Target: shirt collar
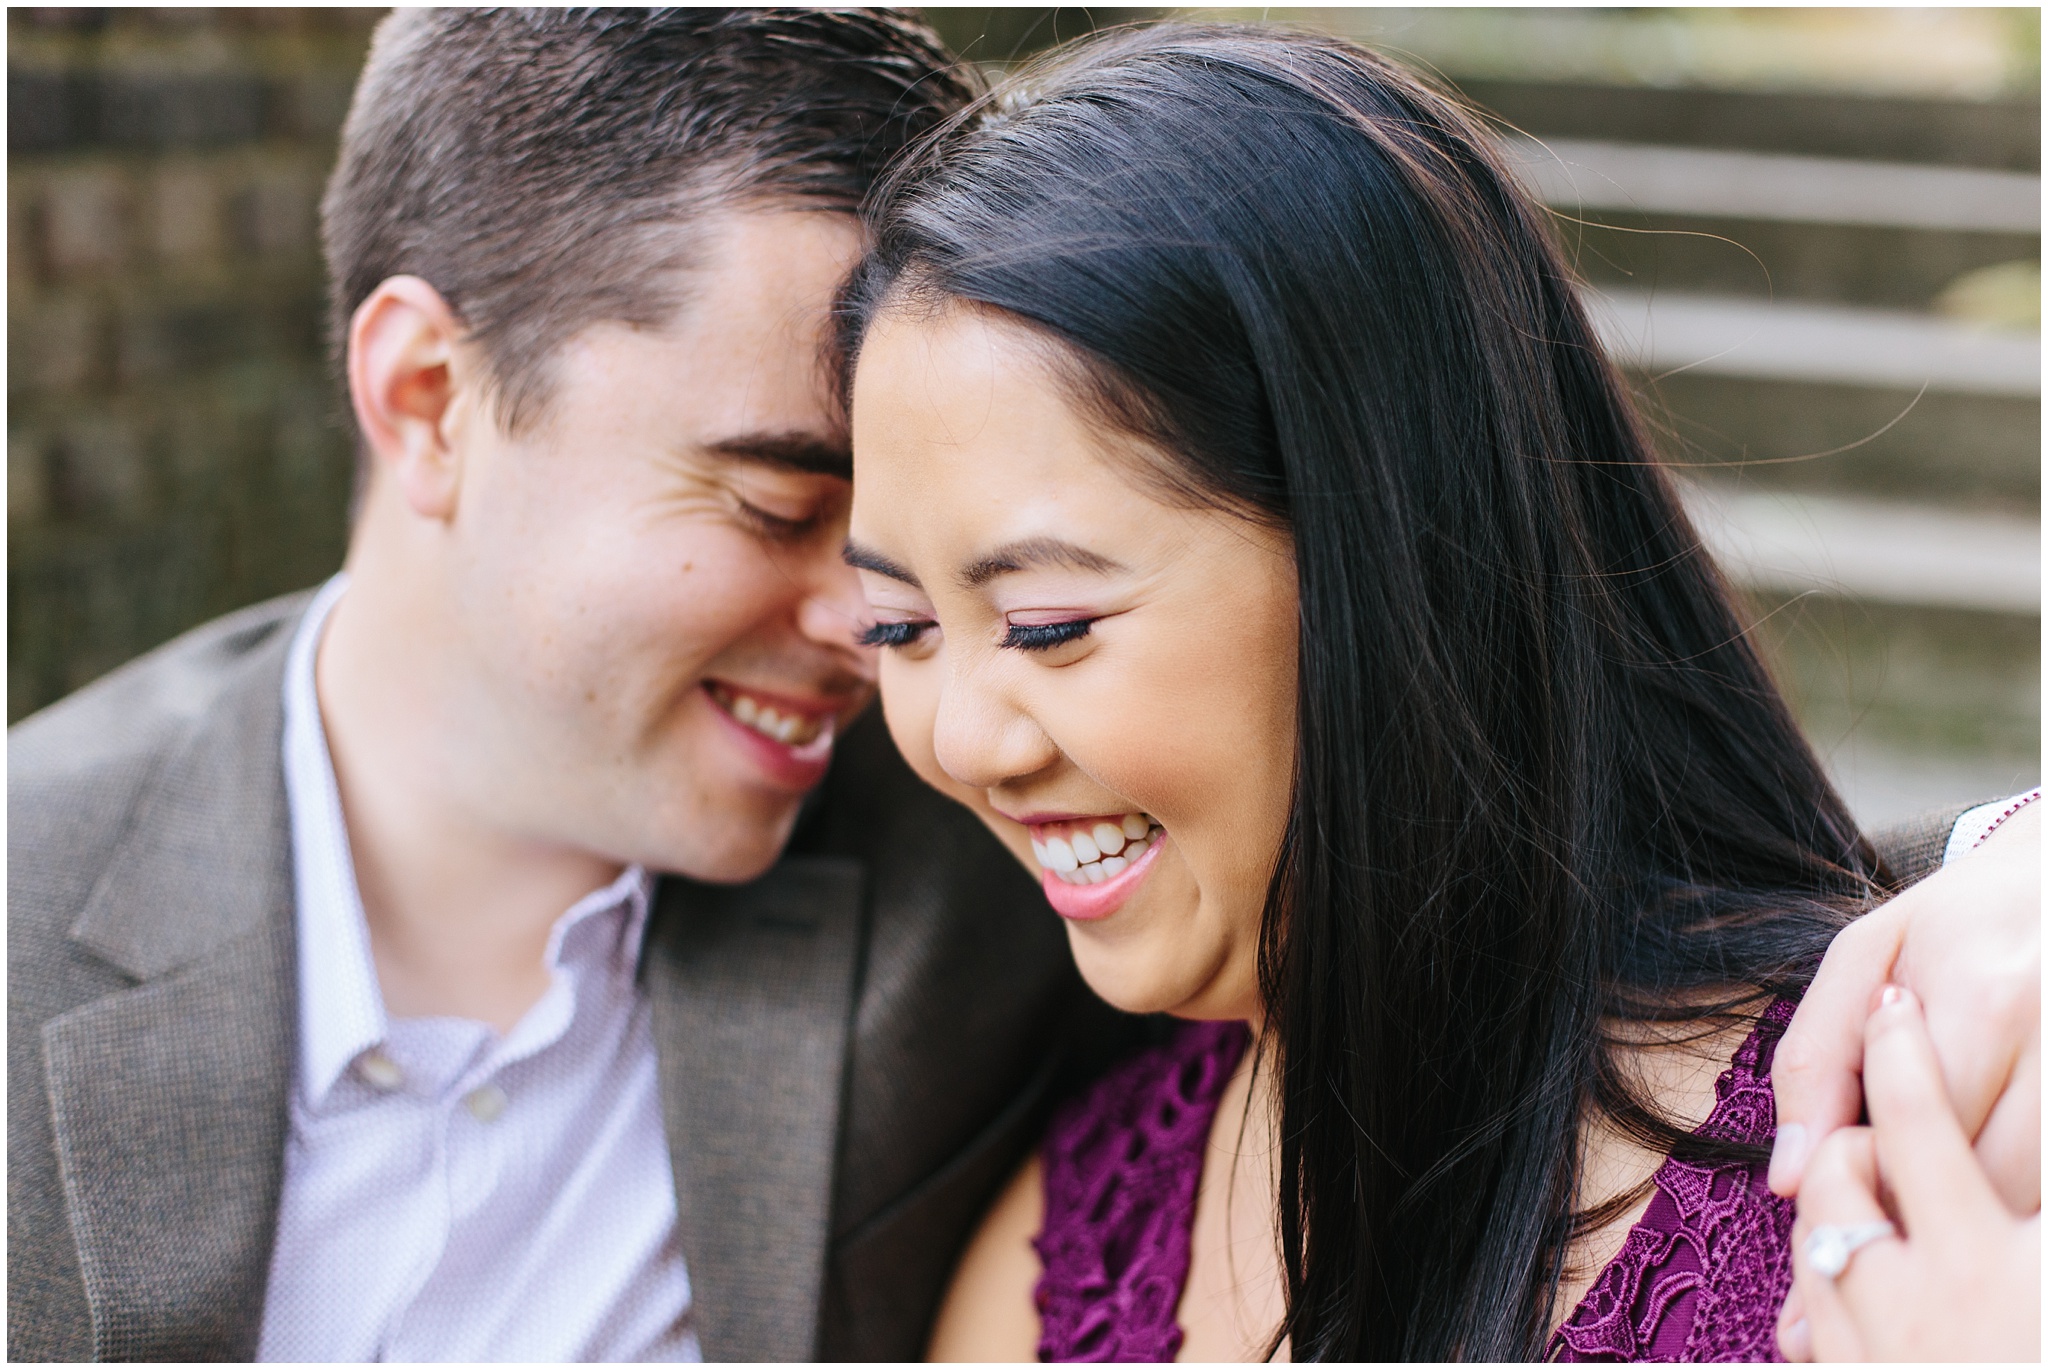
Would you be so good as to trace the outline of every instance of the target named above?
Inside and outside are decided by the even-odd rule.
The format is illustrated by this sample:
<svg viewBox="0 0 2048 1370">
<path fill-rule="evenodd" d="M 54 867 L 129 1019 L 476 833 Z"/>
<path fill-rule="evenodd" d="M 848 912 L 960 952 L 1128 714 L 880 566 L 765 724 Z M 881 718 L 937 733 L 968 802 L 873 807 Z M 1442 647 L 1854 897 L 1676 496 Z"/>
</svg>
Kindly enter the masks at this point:
<svg viewBox="0 0 2048 1370">
<path fill-rule="evenodd" d="M 326 740 L 315 681 L 315 655 L 330 612 L 349 586 L 345 571 L 323 584 L 305 613 L 289 650 L 283 684 L 283 769 L 291 825 L 299 998 L 298 1069 L 302 1097 L 317 1106 L 362 1052 L 385 1041 L 390 1025 L 378 982 L 331 756 Z M 614 965 L 630 975 L 637 961 L 651 902 L 652 878 L 642 866 L 629 866 L 613 883 L 578 900 L 554 925 L 547 945 L 546 964 L 551 972 L 558 967 L 568 937 L 578 925 L 607 910 L 624 907 L 617 940 L 609 950 Z"/>
</svg>

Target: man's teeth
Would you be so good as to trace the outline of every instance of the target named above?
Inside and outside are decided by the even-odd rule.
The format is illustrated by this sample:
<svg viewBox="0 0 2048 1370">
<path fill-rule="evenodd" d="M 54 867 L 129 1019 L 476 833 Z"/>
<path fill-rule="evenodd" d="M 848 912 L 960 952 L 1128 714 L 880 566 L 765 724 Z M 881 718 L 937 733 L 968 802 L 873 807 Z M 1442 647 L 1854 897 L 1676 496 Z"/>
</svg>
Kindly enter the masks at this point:
<svg viewBox="0 0 2048 1370">
<path fill-rule="evenodd" d="M 783 714 L 745 694 L 722 686 L 714 686 L 713 697 L 736 719 L 758 733 L 787 745 L 802 746 L 816 740 L 826 720 L 809 718 L 798 714 Z"/>
<path fill-rule="evenodd" d="M 1106 819 L 1072 826 L 1061 835 L 1033 840 L 1032 847 L 1039 864 L 1063 882 L 1075 885 L 1095 884 L 1117 876 L 1144 855 L 1161 830 L 1143 813 L 1130 813 L 1113 822 Z"/>
</svg>

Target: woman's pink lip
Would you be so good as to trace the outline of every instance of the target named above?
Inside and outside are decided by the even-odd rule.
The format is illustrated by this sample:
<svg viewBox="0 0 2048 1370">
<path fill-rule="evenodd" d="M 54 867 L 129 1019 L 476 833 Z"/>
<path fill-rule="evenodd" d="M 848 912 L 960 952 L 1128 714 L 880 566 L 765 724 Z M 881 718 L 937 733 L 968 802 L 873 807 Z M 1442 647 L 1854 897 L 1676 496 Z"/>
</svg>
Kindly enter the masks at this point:
<svg viewBox="0 0 2048 1370">
<path fill-rule="evenodd" d="M 1052 870 L 1043 870 L 1042 883 L 1047 899 L 1058 914 L 1071 920 L 1092 921 L 1108 917 L 1123 906 L 1146 876 L 1167 839 L 1163 830 L 1155 836 L 1144 855 L 1117 875 L 1094 885 L 1074 885 L 1061 881 Z"/>
<path fill-rule="evenodd" d="M 1001 815 L 1025 827 L 1036 827 L 1093 818 L 1098 818 L 1114 823 L 1121 814 L 1108 815 L 1098 814 L 1036 812 L 1019 816 Z"/>
</svg>

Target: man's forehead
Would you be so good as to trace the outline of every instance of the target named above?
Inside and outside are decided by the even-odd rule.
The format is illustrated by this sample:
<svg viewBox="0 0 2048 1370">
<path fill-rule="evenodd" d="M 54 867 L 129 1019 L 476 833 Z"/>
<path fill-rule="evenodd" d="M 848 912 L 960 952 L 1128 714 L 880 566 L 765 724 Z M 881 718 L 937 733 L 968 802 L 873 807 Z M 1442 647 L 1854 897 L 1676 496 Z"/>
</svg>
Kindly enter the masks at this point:
<svg viewBox="0 0 2048 1370">
<path fill-rule="evenodd" d="M 762 207 L 720 214 L 685 275 L 679 306 L 660 331 L 675 343 L 699 383 L 716 387 L 728 404 L 723 450 L 783 465 L 815 466 L 828 450 L 837 469 L 847 465 L 843 401 L 836 382 L 840 364 L 832 307 L 858 258 L 860 241 L 856 221 L 844 212 Z"/>
<path fill-rule="evenodd" d="M 712 315 L 736 309 L 784 314 L 795 312 L 805 327 L 830 312 L 833 301 L 860 258 L 862 236 L 858 218 L 841 209 L 778 203 L 757 203 L 718 210 L 677 231 L 681 234 L 671 262 L 680 272 L 686 293 L 685 311 Z"/>
</svg>

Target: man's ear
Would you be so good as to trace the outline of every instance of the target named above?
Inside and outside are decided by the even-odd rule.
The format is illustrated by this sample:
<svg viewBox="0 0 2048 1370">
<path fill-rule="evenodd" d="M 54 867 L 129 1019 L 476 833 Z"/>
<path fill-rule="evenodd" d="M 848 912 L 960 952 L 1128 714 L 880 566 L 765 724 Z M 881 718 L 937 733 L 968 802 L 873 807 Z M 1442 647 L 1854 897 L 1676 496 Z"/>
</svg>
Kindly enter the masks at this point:
<svg viewBox="0 0 2048 1370">
<path fill-rule="evenodd" d="M 446 520 L 454 515 L 462 475 L 459 446 L 454 439 L 458 423 L 477 414 L 476 395 L 462 393 L 478 383 L 462 343 L 466 330 L 437 290 L 422 278 L 401 275 L 389 278 L 378 285 L 353 313 L 348 336 L 347 371 L 352 405 L 359 430 L 378 467 L 395 481 L 409 508 L 423 517 Z"/>
</svg>

